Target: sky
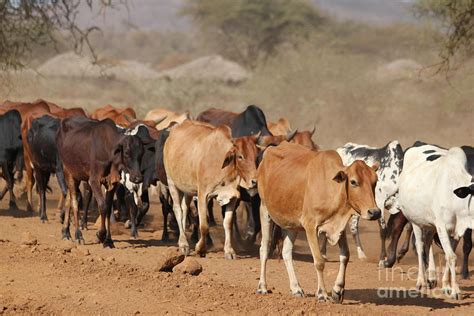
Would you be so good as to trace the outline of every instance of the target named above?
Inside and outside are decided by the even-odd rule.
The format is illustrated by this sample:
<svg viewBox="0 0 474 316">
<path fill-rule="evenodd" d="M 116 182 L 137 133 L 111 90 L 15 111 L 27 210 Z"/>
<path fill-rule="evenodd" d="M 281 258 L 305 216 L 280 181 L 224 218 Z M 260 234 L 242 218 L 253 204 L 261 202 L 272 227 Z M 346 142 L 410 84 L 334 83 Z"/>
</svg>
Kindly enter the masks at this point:
<svg viewBox="0 0 474 316">
<path fill-rule="evenodd" d="M 178 14 L 183 4 L 186 0 L 128 0 L 128 10 L 124 8 L 120 10 L 110 10 L 104 15 L 95 14 L 92 19 L 90 11 L 86 7 L 79 17 L 80 25 L 94 24 L 119 31 L 129 28 L 152 29 L 159 31 L 173 30 L 180 31 L 185 31 L 190 29 L 190 24 L 188 20 Z M 410 5 L 414 0 L 312 0 L 310 1 L 323 11 L 339 19 L 361 21 L 372 24 L 383 25 L 387 25 L 399 22 L 414 22 L 415 20 L 409 9 Z"/>
</svg>

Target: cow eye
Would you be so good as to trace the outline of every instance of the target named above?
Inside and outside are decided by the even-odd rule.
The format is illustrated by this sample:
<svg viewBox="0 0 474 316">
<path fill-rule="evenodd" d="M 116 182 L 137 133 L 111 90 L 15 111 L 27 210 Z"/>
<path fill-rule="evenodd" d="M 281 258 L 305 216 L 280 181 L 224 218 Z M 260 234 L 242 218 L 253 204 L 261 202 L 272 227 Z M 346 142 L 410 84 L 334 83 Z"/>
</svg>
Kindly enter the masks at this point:
<svg viewBox="0 0 474 316">
<path fill-rule="evenodd" d="M 239 160 L 243 160 L 244 159 L 243 155 L 239 155 L 238 158 Z"/>
<path fill-rule="evenodd" d="M 358 182 L 356 180 L 352 179 L 351 181 L 350 179 L 350 183 L 353 187 L 357 187 L 358 186 Z"/>
</svg>

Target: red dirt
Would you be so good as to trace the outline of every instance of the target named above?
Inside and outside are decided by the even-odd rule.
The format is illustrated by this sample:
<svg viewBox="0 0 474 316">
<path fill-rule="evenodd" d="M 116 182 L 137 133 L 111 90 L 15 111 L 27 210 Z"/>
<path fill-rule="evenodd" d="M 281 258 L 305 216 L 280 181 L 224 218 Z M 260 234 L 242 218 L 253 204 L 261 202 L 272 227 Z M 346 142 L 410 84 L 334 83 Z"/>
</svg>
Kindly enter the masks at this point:
<svg viewBox="0 0 474 316">
<path fill-rule="evenodd" d="M 368 263 L 359 261 L 351 239 L 350 246 L 352 255 L 347 272 L 345 299 L 343 304 L 318 303 L 314 296 L 316 288 L 316 275 L 307 244 L 302 234 L 295 245 L 296 272 L 306 294 L 306 298 L 293 298 L 289 292 L 288 280 L 283 261 L 275 259 L 268 261 L 268 284 L 274 293 L 265 296 L 255 294 L 259 275 L 258 248 L 245 252 L 236 250 L 241 255 L 234 261 L 225 260 L 222 248 L 222 230 L 220 226 L 211 228 L 215 244 L 214 250 L 204 258 L 196 258 L 203 267 L 203 271 L 198 277 L 157 271 L 156 258 L 166 247 L 175 243 L 161 243 L 161 207 L 153 202 L 147 220 L 147 225 L 139 230 L 139 240 L 129 240 L 127 232 L 120 223 L 113 235 L 116 249 L 103 249 L 102 245 L 96 243 L 96 229 L 91 223 L 90 230 L 84 232 L 85 246 L 90 252 L 89 256 L 74 248 L 71 253 L 63 250 L 66 244 L 61 239 L 61 226 L 55 213 L 56 195 L 49 195 L 49 222 L 42 224 L 35 213 L 32 218 L 24 209 L 25 201 L 19 201 L 20 211 L 7 211 L 8 198 L 0 203 L 0 314 L 24 313 L 45 314 L 139 314 L 199 314 L 204 313 L 225 314 L 295 314 L 312 313 L 335 314 L 425 314 L 429 312 L 471 314 L 474 301 L 474 280 L 459 281 L 464 297 L 463 301 L 454 301 L 439 295 L 411 293 L 414 297 L 410 298 L 407 291 L 414 288 L 416 280 L 416 258 L 411 250 L 404 260 L 393 269 L 381 270 L 377 268 L 379 241 L 376 223 L 362 222 L 362 241 L 369 259 Z M 332 288 L 339 264 L 337 248 L 329 247 L 330 262 L 326 263 L 325 276 L 328 289 Z M 22 233 L 28 231 L 39 241 L 37 246 L 26 246 L 21 244 Z M 379 288 L 394 288 L 392 299 L 379 297 Z"/>
</svg>

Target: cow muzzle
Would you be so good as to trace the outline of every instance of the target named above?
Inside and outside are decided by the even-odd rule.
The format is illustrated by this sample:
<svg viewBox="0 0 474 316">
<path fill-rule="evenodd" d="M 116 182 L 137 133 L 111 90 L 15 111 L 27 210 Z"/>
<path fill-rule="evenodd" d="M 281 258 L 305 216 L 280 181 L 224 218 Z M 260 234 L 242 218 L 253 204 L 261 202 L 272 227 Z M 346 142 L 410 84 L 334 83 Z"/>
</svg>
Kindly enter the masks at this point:
<svg viewBox="0 0 474 316">
<path fill-rule="evenodd" d="M 366 218 L 364 219 L 371 220 L 377 220 L 381 218 L 381 214 L 382 214 L 380 209 L 378 208 L 372 208 L 374 209 L 369 209 L 366 214 Z"/>
</svg>

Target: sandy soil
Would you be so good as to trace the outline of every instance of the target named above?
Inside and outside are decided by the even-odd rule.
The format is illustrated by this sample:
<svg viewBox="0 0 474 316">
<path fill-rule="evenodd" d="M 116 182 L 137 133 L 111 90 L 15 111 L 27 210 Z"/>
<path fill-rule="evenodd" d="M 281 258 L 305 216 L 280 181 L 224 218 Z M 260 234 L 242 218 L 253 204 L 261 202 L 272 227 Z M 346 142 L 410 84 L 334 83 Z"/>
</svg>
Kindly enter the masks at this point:
<svg viewBox="0 0 474 316">
<path fill-rule="evenodd" d="M 464 297 L 463 301 L 453 301 L 441 295 L 438 287 L 434 292 L 420 294 L 414 290 L 416 279 L 416 260 L 412 251 L 395 269 L 379 270 L 376 265 L 379 248 L 379 241 L 376 223 L 362 223 L 362 240 L 369 259 L 367 263 L 357 259 L 352 237 L 350 243 L 352 257 L 347 270 L 345 299 L 343 304 L 318 303 L 314 296 L 316 288 L 316 275 L 304 236 L 300 236 L 295 247 L 296 271 L 301 284 L 307 295 L 303 298 L 295 298 L 290 295 L 287 276 L 283 261 L 276 259 L 270 260 L 268 266 L 268 283 L 273 293 L 264 296 L 255 294 L 259 273 L 258 249 L 240 250 L 238 259 L 233 261 L 225 260 L 222 248 L 222 230 L 220 226 L 210 228 L 216 245 L 206 258 L 195 258 L 203 265 L 203 272 L 198 276 L 181 275 L 174 273 L 158 272 L 156 268 L 157 256 L 173 243 L 161 243 L 161 208 L 155 202 L 151 208 L 144 228 L 139 229 L 139 240 L 129 240 L 127 231 L 119 223 L 114 232 L 115 249 L 103 249 L 102 245 L 96 243 L 96 228 L 91 224 L 89 230 L 84 232 L 86 245 L 69 252 L 64 251 L 64 243 L 60 238 L 61 227 L 55 209 L 57 196 L 49 194 L 49 222 L 42 224 L 36 214 L 29 214 L 24 210 L 25 202 L 20 200 L 18 212 L 6 210 L 8 199 L 0 202 L 0 314 L 26 313 L 43 314 L 195 314 L 207 313 L 218 314 L 295 314 L 312 313 L 335 314 L 404 314 L 449 313 L 472 314 L 474 299 L 474 280 L 459 281 Z M 337 249 L 331 246 L 325 272 L 327 288 L 332 287 L 339 266 Z M 37 246 L 26 246 L 21 244 L 23 232 L 29 232 L 39 241 Z M 392 289 L 389 298 L 384 288 Z M 84 255 L 84 248 L 89 249 L 90 255 Z M 221 219 L 215 211 L 219 224 Z M 442 256 L 438 249 L 437 258 Z"/>
</svg>

